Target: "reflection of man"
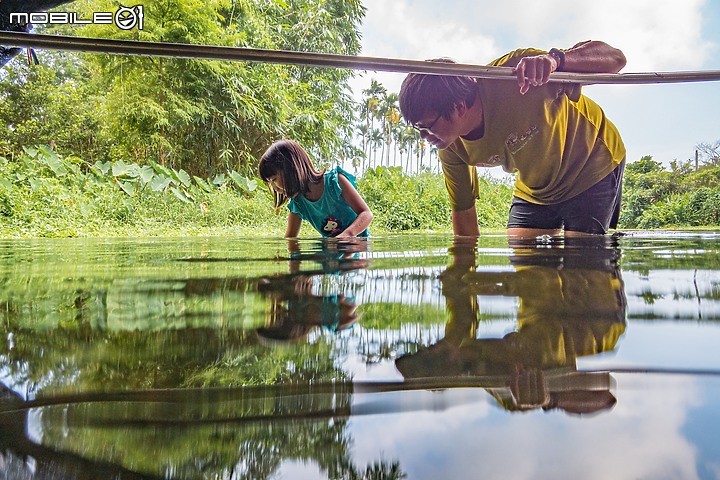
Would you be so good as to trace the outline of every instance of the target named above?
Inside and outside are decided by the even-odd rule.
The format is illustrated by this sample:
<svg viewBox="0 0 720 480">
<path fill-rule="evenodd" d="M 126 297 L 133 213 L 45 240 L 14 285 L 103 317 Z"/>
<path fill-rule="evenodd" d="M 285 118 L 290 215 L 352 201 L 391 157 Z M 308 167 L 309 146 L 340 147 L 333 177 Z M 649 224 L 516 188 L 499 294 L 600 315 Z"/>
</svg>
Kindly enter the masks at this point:
<svg viewBox="0 0 720 480">
<path fill-rule="evenodd" d="M 452 251 L 453 262 L 441 277 L 450 317 L 444 338 L 428 348 L 396 360 L 396 366 L 406 378 L 450 375 L 505 378 L 504 387 L 488 389 L 507 409 L 548 408 L 561 408 L 569 412 L 585 413 L 611 407 L 616 402 L 609 390 L 612 381 L 607 374 L 587 374 L 576 371 L 576 359 L 581 356 L 592 355 L 614 349 L 625 328 L 625 297 L 617 261 L 617 249 L 601 244 L 605 238 L 587 238 L 577 245 L 566 239 L 564 248 L 516 248 L 511 260 L 516 270 L 508 272 L 480 272 L 475 270 L 475 242 L 471 239 L 458 239 Z M 475 339 L 478 317 L 477 297 L 481 296 L 519 296 L 518 329 L 502 338 Z"/>
</svg>

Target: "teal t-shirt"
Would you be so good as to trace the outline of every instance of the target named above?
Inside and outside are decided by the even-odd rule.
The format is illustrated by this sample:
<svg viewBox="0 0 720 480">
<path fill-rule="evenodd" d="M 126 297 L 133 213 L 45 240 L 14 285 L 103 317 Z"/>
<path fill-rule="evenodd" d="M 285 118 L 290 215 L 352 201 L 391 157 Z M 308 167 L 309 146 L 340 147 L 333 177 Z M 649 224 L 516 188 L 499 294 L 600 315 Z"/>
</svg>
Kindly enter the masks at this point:
<svg viewBox="0 0 720 480">
<path fill-rule="evenodd" d="M 357 217 L 356 213 L 342 197 L 342 191 L 339 184 L 337 175 L 341 174 L 347 178 L 353 186 L 357 188 L 356 178 L 338 166 L 324 174 L 324 190 L 321 198 L 316 201 L 310 201 L 300 194 L 288 202 L 288 209 L 303 220 L 307 221 L 324 237 L 333 237 L 344 231 Z M 367 237 L 369 233 L 367 229 L 357 236 L 361 237 Z"/>
</svg>

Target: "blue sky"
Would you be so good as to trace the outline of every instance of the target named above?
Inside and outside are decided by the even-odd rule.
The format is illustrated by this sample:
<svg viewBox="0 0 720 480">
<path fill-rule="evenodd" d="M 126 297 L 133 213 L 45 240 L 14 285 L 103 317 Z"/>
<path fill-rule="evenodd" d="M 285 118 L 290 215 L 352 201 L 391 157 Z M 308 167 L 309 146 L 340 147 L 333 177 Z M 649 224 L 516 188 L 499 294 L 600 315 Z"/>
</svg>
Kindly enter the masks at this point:
<svg viewBox="0 0 720 480">
<path fill-rule="evenodd" d="M 542 2 L 473 0 L 448 0 L 441 5 L 437 0 L 364 0 L 367 11 L 362 31 L 362 55 L 420 60 L 441 56 L 449 56 L 462 63 L 485 64 L 507 52 L 519 47 L 564 48 L 586 39 L 602 40 L 622 50 L 629 61 L 623 72 L 720 70 L 720 0 L 607 0 L 603 2 L 585 2 L 574 0 L 547 0 Z M 648 155 L 666 164 L 675 159 L 682 160 L 693 158 L 697 143 L 714 143 L 720 141 L 720 82 L 646 85 L 601 85 L 584 87 L 585 94 L 597 101 L 620 130 L 627 148 L 629 162 Z M 404 74 L 367 72 L 352 82 L 356 96 L 375 77 L 391 91 L 398 91 Z"/>
</svg>

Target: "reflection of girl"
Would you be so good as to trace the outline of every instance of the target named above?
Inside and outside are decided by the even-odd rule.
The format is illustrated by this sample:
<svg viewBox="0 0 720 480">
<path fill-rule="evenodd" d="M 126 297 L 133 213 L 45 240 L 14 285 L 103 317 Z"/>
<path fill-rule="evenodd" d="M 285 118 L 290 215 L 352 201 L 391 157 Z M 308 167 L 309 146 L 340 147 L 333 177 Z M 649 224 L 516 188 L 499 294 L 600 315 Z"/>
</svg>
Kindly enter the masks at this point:
<svg viewBox="0 0 720 480">
<path fill-rule="evenodd" d="M 291 140 L 281 140 L 270 146 L 259 161 L 259 173 L 262 180 L 268 183 L 274 194 L 274 207 L 278 208 L 288 201 L 289 216 L 285 237 L 297 237 L 303 220 L 307 221 L 324 237 L 343 237 L 368 236 L 368 227 L 373 217 L 371 211 L 357 191 L 354 176 L 337 167 L 329 172 L 320 172 L 316 170 L 307 153 L 299 144 Z"/>
<path fill-rule="evenodd" d="M 268 325 L 257 329 L 258 336 L 263 339 L 282 341 L 292 341 L 301 339 L 308 335 L 314 328 L 321 327 L 334 332 L 348 328 L 354 324 L 357 319 L 356 309 L 357 305 L 341 293 L 319 295 L 313 294 L 312 289 L 313 285 L 312 276 L 299 275 L 292 278 L 290 282 L 283 284 L 278 284 L 269 279 L 259 285 L 259 291 L 269 293 L 271 300 Z"/>
</svg>

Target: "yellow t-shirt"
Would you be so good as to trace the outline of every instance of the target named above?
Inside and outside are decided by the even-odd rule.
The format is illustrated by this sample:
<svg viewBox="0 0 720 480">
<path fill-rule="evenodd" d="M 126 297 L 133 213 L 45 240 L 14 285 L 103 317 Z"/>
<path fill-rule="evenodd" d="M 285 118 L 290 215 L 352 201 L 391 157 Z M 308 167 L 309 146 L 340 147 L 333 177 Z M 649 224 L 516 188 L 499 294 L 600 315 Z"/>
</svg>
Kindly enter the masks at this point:
<svg viewBox="0 0 720 480">
<path fill-rule="evenodd" d="M 479 194 L 477 183 L 477 166 L 501 166 L 507 173 L 517 173 L 514 195 L 526 201 L 538 204 L 554 204 L 570 199 L 596 184 L 616 168 L 625 157 L 625 148 L 617 129 L 606 117 L 599 105 L 581 93 L 580 85 L 550 82 L 540 87 L 533 87 L 524 95 L 520 94 L 517 82 L 510 80 L 494 80 L 478 79 L 479 97 L 483 107 L 484 133 L 482 138 L 473 141 L 460 138 L 439 153 L 452 208 L 457 211 L 471 208 Z M 522 49 L 513 52 L 492 62 L 491 66 L 515 66 L 522 57 L 546 53 L 536 49 Z"/>
</svg>

